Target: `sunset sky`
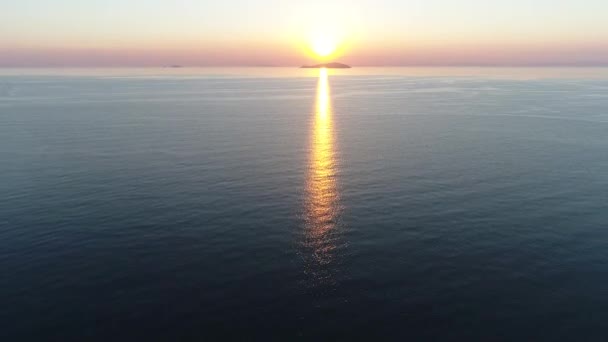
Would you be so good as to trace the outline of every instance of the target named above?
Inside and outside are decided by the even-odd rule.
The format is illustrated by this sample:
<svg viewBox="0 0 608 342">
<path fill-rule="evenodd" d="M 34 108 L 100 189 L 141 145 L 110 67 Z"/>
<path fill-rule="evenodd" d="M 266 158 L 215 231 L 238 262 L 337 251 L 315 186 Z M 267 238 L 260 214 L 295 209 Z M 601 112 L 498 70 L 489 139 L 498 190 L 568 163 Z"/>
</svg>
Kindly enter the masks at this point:
<svg viewBox="0 0 608 342">
<path fill-rule="evenodd" d="M 0 66 L 154 66 L 172 64 L 207 66 L 246 65 L 267 65 L 290 66 L 317 60 L 336 60 L 359 65 L 608 65 L 608 1 L 604 0 L 354 0 L 345 1 L 231 0 L 216 1 L 205 0 L 21 0 L 3 2 L 0 6 Z M 314 42 L 327 38 L 337 45 L 337 51 L 322 59 L 311 51 Z"/>
</svg>

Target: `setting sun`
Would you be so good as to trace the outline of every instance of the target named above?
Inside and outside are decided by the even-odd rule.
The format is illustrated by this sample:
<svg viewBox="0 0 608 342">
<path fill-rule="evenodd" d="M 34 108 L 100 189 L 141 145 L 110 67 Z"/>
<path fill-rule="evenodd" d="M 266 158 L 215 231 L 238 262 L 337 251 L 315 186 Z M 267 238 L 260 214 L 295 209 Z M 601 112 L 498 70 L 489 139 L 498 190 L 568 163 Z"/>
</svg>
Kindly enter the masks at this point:
<svg viewBox="0 0 608 342">
<path fill-rule="evenodd" d="M 327 36 L 318 37 L 314 38 L 311 44 L 312 51 L 319 57 L 326 57 L 334 53 L 337 49 L 337 41 Z"/>
</svg>

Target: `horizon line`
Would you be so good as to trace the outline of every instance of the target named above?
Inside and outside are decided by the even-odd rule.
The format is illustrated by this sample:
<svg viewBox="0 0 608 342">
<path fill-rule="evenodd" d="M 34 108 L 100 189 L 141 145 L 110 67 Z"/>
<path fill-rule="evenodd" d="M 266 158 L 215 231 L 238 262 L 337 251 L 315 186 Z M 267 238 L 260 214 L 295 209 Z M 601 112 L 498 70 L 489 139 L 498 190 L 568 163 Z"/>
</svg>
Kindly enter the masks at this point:
<svg viewBox="0 0 608 342">
<path fill-rule="evenodd" d="M 153 68 L 174 69 L 197 68 L 295 68 L 299 68 L 304 64 L 296 65 L 291 64 L 287 65 L 247 64 L 236 64 L 224 65 L 220 64 L 214 65 L 198 65 L 194 64 L 190 65 L 177 63 L 169 65 L 131 65 L 127 64 L 111 65 L 104 64 L 98 65 L 37 65 L 0 65 L 1 69 L 24 69 L 47 68 Z M 477 67 L 481 68 L 486 67 L 491 68 L 495 67 L 514 68 L 558 67 L 589 68 L 608 67 L 608 63 L 589 64 L 575 63 L 545 63 L 505 64 L 468 64 L 464 63 L 460 64 L 363 64 L 359 65 L 346 63 L 353 68 L 393 67 L 473 67 Z"/>
</svg>

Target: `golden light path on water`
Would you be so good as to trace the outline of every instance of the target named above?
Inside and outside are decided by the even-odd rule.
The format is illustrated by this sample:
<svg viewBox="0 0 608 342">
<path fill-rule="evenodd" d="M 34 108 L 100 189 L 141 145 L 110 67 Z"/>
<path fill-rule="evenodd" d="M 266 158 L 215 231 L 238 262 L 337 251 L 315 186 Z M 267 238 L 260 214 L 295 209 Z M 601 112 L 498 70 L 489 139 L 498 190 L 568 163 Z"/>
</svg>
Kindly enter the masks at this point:
<svg viewBox="0 0 608 342">
<path fill-rule="evenodd" d="M 336 234 L 335 230 L 339 211 L 339 192 L 336 184 L 337 170 L 337 161 L 335 149 L 332 106 L 327 69 L 321 69 L 317 86 L 315 112 L 311 127 L 310 140 L 310 153 L 306 189 L 306 198 L 305 217 L 306 221 L 305 244 L 307 251 L 307 271 L 318 281 L 324 281 L 331 277 L 331 264 L 334 257 L 334 252 L 337 247 Z"/>
</svg>

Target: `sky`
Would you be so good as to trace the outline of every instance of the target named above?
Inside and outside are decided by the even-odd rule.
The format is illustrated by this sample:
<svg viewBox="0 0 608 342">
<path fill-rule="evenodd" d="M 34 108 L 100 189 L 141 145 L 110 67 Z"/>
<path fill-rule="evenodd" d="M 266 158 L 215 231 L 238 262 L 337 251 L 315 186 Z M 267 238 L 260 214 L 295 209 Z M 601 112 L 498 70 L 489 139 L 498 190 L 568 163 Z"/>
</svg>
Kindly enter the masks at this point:
<svg viewBox="0 0 608 342">
<path fill-rule="evenodd" d="M 333 60 L 364 66 L 420 65 L 521 66 L 567 65 L 580 66 L 608 65 L 608 0 L 310 0 L 302 1 L 278 0 L 0 0 L 0 66 L 160 66 L 177 64 L 192 66 L 288 66 Z M 336 49 L 328 56 L 323 57 L 314 53 L 314 45 L 329 40 Z"/>
</svg>

